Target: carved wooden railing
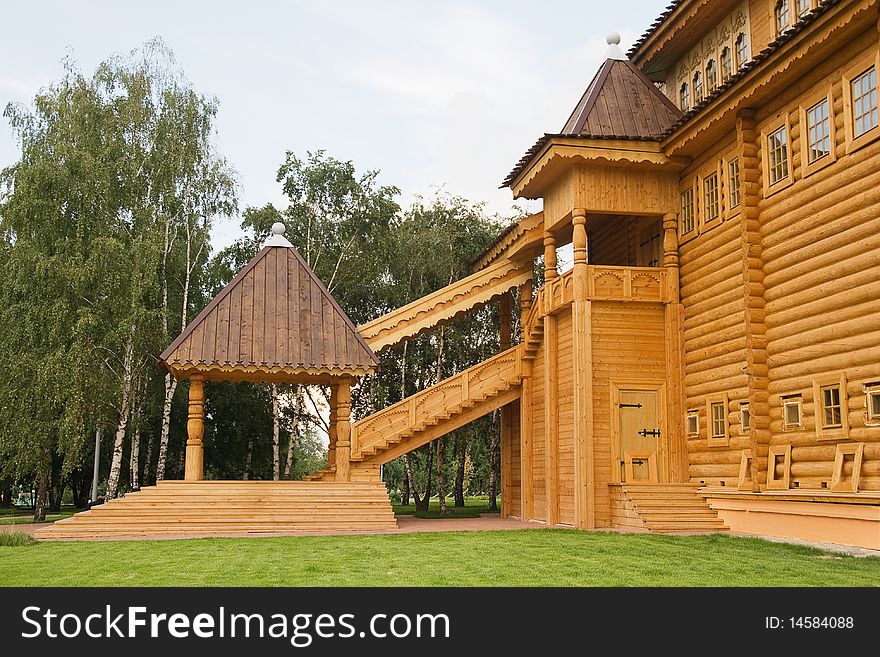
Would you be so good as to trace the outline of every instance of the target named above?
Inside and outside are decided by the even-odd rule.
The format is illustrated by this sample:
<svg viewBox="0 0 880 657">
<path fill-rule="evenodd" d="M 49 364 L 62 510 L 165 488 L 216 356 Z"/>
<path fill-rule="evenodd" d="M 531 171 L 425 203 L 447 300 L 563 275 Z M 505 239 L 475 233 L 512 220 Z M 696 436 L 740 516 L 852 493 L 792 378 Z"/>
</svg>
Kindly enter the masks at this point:
<svg viewBox="0 0 880 657">
<path fill-rule="evenodd" d="M 430 425 L 443 421 L 466 407 L 480 402 L 519 383 L 521 372 L 520 346 L 516 346 L 459 373 L 353 424 L 351 438 L 353 458 L 362 458 L 365 452 L 369 453 L 395 443 Z"/>
<path fill-rule="evenodd" d="M 360 333 L 371 348 L 377 352 L 439 325 L 478 306 L 489 302 L 510 290 L 519 286 L 532 277 L 531 264 L 525 266 L 504 259 L 476 273 L 358 327 Z"/>
<path fill-rule="evenodd" d="M 590 265 L 586 267 L 587 279 L 587 299 L 593 301 L 647 302 L 662 303 L 667 301 L 667 289 L 666 270 L 662 268 L 646 267 L 631 267 Z M 555 313 L 570 305 L 574 300 L 574 270 L 570 270 L 564 274 L 546 282 L 538 291 L 524 325 L 522 334 L 525 347 L 524 356 L 532 357 L 543 334 L 543 319 L 546 315 Z"/>
</svg>

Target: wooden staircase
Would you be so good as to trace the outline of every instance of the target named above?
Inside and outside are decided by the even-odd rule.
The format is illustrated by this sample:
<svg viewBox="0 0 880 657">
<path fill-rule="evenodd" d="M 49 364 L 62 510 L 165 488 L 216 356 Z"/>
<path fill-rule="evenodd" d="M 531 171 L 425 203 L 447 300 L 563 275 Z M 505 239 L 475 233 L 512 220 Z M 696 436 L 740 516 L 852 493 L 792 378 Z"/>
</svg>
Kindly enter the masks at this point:
<svg viewBox="0 0 880 657">
<path fill-rule="evenodd" d="M 35 537 L 43 539 L 109 538 L 135 537 L 158 538 L 173 536 L 210 536 L 236 534 L 262 534 L 308 532 L 365 532 L 396 529 L 397 525 L 384 484 L 360 482 L 241 481 L 162 481 L 155 486 L 145 488 L 37 530 Z"/>
<path fill-rule="evenodd" d="M 712 510 L 706 501 L 698 492 L 700 484 L 681 483 L 653 484 L 645 483 L 612 485 L 612 526 L 643 529 L 656 533 L 675 533 L 690 534 L 723 532 L 729 529 L 719 518 L 716 511 Z"/>
<path fill-rule="evenodd" d="M 357 422 L 352 427 L 351 471 L 353 480 L 378 480 L 378 466 L 400 456 L 518 399 L 521 393 L 521 376 L 520 345 L 505 351 Z M 331 466 L 304 479 L 314 481 L 334 481 L 336 468 Z"/>
<path fill-rule="evenodd" d="M 527 281 L 533 276 L 531 260 L 527 263 L 516 263 L 503 257 L 493 264 L 467 277 L 358 327 L 359 331 L 369 346 L 376 352 L 392 346 L 451 320 L 475 308 L 490 302 Z"/>
</svg>

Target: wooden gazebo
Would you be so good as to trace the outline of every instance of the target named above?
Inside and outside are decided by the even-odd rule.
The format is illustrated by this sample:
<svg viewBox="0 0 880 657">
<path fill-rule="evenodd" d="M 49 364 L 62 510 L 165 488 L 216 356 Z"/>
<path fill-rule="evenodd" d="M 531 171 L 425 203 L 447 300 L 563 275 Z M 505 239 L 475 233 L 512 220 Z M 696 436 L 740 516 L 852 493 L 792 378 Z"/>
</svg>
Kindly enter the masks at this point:
<svg viewBox="0 0 880 657">
<path fill-rule="evenodd" d="M 378 364 L 378 359 L 327 289 L 284 235 L 284 224 L 276 223 L 272 228 L 273 233 L 259 252 L 160 355 L 162 365 L 178 379 L 190 381 L 185 471 L 185 481 L 203 480 L 204 381 L 241 381 L 269 383 L 325 384 L 331 387 L 328 464 L 335 467 L 336 481 L 348 481 L 350 474 L 350 392 L 353 378 L 373 371 Z"/>
</svg>

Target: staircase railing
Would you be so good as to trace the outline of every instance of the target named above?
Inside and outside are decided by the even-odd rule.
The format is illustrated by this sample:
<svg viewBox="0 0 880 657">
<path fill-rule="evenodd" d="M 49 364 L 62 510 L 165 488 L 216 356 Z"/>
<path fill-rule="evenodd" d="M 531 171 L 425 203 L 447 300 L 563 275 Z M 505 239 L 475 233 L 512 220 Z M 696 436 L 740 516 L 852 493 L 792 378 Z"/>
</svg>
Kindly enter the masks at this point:
<svg viewBox="0 0 880 657">
<path fill-rule="evenodd" d="M 518 382 L 521 372 L 520 346 L 517 345 L 407 398 L 353 424 L 351 433 L 352 453 L 359 453 L 374 446 L 392 441 L 394 437 L 425 424 L 438 417 L 449 416 L 451 411 L 468 401 L 483 399 L 512 383 Z"/>
</svg>

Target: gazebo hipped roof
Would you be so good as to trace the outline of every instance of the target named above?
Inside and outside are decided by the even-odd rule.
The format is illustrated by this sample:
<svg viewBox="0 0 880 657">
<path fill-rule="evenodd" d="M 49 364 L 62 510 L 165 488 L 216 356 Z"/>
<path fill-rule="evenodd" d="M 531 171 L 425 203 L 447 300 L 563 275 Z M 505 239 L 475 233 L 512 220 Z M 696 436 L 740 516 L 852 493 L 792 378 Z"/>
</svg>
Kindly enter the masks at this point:
<svg viewBox="0 0 880 657">
<path fill-rule="evenodd" d="M 261 250 L 201 312 L 168 347 L 160 357 L 162 365 L 179 380 L 199 375 L 209 380 L 328 383 L 343 375 L 357 376 L 372 372 L 378 364 L 378 359 L 330 293 L 299 254 L 281 234 L 275 233 Z"/>
</svg>

